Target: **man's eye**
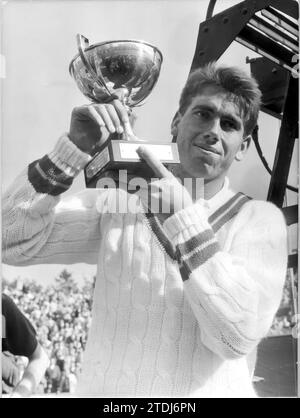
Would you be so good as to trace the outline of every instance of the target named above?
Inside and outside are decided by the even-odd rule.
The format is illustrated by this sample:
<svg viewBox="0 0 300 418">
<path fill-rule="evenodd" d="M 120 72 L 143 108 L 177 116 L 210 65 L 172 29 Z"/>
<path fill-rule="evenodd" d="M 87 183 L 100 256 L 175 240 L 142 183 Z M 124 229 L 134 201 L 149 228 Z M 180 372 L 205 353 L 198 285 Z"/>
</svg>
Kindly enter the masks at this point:
<svg viewBox="0 0 300 418">
<path fill-rule="evenodd" d="M 234 122 L 227 120 L 225 120 L 221 122 L 221 125 L 223 129 L 228 130 L 232 130 L 236 129 L 236 126 Z"/>
<path fill-rule="evenodd" d="M 208 119 L 210 115 L 209 116 L 209 112 L 205 111 L 197 110 L 199 111 L 195 112 L 195 115 L 203 119 Z"/>
</svg>

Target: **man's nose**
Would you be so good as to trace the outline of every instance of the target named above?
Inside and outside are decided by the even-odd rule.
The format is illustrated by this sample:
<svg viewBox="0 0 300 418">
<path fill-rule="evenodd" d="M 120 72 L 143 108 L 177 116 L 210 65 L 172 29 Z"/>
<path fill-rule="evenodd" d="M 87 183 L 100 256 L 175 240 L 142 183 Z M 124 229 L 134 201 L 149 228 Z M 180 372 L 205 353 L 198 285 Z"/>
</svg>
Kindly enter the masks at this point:
<svg viewBox="0 0 300 418">
<path fill-rule="evenodd" d="M 220 133 L 221 129 L 220 124 L 220 120 L 217 118 L 213 118 L 215 119 L 211 120 L 203 136 L 209 143 L 213 143 L 218 142 L 218 141 L 220 137 Z"/>
</svg>

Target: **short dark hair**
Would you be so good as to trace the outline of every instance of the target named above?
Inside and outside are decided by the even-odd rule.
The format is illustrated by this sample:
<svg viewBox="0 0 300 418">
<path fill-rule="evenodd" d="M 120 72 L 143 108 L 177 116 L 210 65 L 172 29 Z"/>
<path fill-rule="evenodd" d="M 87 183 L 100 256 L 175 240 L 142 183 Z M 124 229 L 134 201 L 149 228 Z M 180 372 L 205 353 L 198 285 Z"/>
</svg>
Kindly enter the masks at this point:
<svg viewBox="0 0 300 418">
<path fill-rule="evenodd" d="M 212 62 L 191 72 L 185 85 L 182 91 L 179 103 L 179 113 L 184 114 L 187 108 L 195 96 L 199 95 L 204 87 L 209 86 L 219 86 L 229 93 L 229 100 L 232 100 L 239 107 L 244 124 L 245 136 L 250 135 L 257 124 L 257 121 L 261 103 L 261 93 L 256 80 L 238 67 L 224 66 L 217 66 L 216 62 Z"/>
</svg>

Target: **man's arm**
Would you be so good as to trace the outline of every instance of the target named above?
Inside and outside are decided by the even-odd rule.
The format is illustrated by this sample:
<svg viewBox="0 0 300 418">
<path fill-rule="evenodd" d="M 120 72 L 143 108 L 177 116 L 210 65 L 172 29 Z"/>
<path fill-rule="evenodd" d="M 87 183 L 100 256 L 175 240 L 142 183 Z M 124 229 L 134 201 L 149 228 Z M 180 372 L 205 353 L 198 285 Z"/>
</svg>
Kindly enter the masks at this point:
<svg viewBox="0 0 300 418">
<path fill-rule="evenodd" d="M 22 378 L 12 393 L 12 397 L 28 397 L 35 393 L 38 386 L 42 379 L 49 364 L 49 359 L 42 346 L 38 343 L 36 348 L 32 355 L 29 358 L 29 362 L 25 370 Z"/>
<path fill-rule="evenodd" d="M 106 140 L 110 133 L 117 131 L 127 130 L 129 122 L 127 112 L 120 102 L 115 99 L 114 104 L 81 106 L 73 110 L 71 119 L 70 132 L 60 138 L 53 150 L 42 158 L 30 164 L 28 168 L 21 173 L 2 197 L 3 220 L 2 249 L 4 263 L 15 265 L 26 265 L 48 263 L 60 263 L 65 264 L 82 262 L 91 263 L 96 263 L 100 238 L 99 221 L 99 211 L 96 207 L 96 201 L 100 194 L 94 190 L 86 191 L 71 199 L 60 201 L 60 197 L 71 185 L 75 176 L 78 175 L 91 158 L 95 145 Z"/>
<path fill-rule="evenodd" d="M 285 222 L 281 211 L 270 202 L 250 201 L 244 205 L 232 223 L 224 248 L 221 249 L 217 238 L 209 224 L 203 207 L 197 204 L 182 210 L 165 221 L 164 228 L 169 238 L 175 245 L 185 292 L 201 329 L 201 337 L 204 344 L 221 357 L 231 359 L 248 355 L 267 333 L 280 303 L 287 267 L 287 234 Z"/>
<path fill-rule="evenodd" d="M 81 151 L 64 135 L 59 140 L 55 146 L 53 151 L 29 165 L 28 169 L 23 171 L 4 194 L 2 200 L 2 232 L 2 246 L 3 262 L 12 265 L 26 265 L 48 263 L 70 263 L 83 261 L 92 262 L 95 257 L 96 248 L 89 256 L 89 250 L 98 246 L 94 243 L 99 240 L 99 230 L 98 226 L 99 214 L 94 210 L 89 196 L 82 194 L 77 198 L 61 201 L 60 195 L 70 187 L 74 178 L 81 170 L 91 157 Z"/>
</svg>

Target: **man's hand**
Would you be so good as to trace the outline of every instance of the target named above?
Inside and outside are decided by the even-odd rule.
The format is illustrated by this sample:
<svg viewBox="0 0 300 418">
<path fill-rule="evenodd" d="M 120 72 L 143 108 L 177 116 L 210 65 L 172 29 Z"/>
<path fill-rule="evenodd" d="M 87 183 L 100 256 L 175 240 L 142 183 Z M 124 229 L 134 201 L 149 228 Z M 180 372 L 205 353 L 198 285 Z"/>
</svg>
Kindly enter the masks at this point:
<svg viewBox="0 0 300 418">
<path fill-rule="evenodd" d="M 161 162 L 150 150 L 142 146 L 137 149 L 138 155 L 150 166 L 159 180 L 149 183 L 147 189 L 140 189 L 137 193 L 140 197 L 143 204 L 148 208 L 150 212 L 156 213 L 162 222 L 175 213 L 193 204 L 191 195 L 185 187 L 178 180 Z"/>
<path fill-rule="evenodd" d="M 93 154 L 95 147 L 103 144 L 108 139 L 110 135 L 117 134 L 125 134 L 124 137 L 134 137 L 131 126 L 127 109 L 119 100 L 115 99 L 111 103 L 105 104 L 94 104 L 86 105 L 74 108 L 72 112 L 69 136 L 70 140 L 81 150 L 89 154 Z"/>
</svg>

